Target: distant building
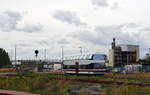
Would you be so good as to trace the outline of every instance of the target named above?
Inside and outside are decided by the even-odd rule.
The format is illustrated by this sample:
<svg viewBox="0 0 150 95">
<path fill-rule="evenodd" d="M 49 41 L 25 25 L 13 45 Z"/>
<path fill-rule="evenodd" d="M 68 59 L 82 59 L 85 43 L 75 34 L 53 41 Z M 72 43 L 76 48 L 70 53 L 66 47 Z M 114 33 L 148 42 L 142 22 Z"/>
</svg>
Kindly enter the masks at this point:
<svg viewBox="0 0 150 95">
<path fill-rule="evenodd" d="M 62 61 L 60 60 L 45 60 L 47 61 L 43 60 L 45 61 L 39 60 L 18 60 L 15 62 L 14 60 L 12 63 L 13 68 L 16 70 L 30 72 L 42 72 L 42 71 L 46 72 L 52 70 L 60 70 L 61 68 Z"/>
<path fill-rule="evenodd" d="M 115 39 L 116 38 L 113 38 L 112 47 L 109 51 L 109 64 L 108 66 L 114 67 L 118 67 L 126 65 L 130 65 L 135 64 L 139 61 L 139 46 L 137 45 L 120 45 L 116 46 Z"/>
</svg>

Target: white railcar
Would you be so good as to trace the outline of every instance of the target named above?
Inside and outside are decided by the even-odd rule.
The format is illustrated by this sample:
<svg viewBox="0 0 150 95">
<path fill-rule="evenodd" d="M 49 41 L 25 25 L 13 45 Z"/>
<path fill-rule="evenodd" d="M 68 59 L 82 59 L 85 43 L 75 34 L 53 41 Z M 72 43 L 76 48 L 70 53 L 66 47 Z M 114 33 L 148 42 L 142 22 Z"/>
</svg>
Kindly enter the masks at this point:
<svg viewBox="0 0 150 95">
<path fill-rule="evenodd" d="M 99 53 L 90 53 L 88 54 L 83 54 L 71 56 L 66 57 L 63 63 L 63 69 L 66 75 L 67 74 L 97 74 L 95 75 L 104 74 L 106 71 L 106 65 L 105 67 L 106 59 L 106 55 Z"/>
</svg>

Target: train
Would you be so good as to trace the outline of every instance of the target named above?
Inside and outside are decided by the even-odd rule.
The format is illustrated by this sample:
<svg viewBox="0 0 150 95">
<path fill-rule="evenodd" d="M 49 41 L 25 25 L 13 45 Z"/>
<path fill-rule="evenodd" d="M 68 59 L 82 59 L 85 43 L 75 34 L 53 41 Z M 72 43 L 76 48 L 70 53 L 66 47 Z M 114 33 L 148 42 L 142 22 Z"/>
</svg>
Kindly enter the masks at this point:
<svg viewBox="0 0 150 95">
<path fill-rule="evenodd" d="M 90 53 L 86 54 L 81 54 L 77 55 L 69 56 L 66 57 L 63 63 L 63 70 L 65 74 L 70 74 L 85 75 L 104 75 L 106 72 L 106 64 L 107 56 L 105 54 L 97 53 Z"/>
</svg>

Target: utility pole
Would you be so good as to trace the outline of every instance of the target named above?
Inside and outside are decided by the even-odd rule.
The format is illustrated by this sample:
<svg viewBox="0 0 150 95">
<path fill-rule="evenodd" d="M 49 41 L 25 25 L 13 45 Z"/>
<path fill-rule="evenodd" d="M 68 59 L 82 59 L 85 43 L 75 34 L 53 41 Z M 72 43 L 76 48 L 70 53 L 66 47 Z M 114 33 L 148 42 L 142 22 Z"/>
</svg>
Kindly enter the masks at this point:
<svg viewBox="0 0 150 95">
<path fill-rule="evenodd" d="M 12 49 L 11 47 L 10 54 L 10 59 L 12 63 Z"/>
<path fill-rule="evenodd" d="M 79 50 L 80 48 L 80 52 L 82 55 L 82 47 L 80 45 Z"/>
<path fill-rule="evenodd" d="M 46 49 L 44 49 L 44 59 L 46 62 Z"/>
</svg>

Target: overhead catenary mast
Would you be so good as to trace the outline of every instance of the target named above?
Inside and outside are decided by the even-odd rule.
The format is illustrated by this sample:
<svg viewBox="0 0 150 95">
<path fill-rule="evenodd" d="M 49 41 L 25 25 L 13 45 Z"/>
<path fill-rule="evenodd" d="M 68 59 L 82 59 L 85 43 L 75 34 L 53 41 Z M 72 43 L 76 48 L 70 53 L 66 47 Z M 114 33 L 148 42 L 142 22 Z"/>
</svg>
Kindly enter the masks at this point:
<svg viewBox="0 0 150 95">
<path fill-rule="evenodd" d="M 16 51 L 17 45 L 15 45 L 15 65 L 16 63 L 17 57 L 16 59 L 17 55 L 17 49 Z"/>
<path fill-rule="evenodd" d="M 64 59 L 64 46 L 61 46 L 62 50 L 62 62 Z"/>
</svg>

